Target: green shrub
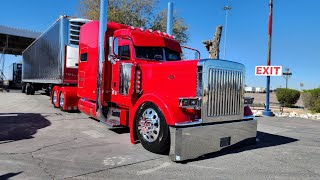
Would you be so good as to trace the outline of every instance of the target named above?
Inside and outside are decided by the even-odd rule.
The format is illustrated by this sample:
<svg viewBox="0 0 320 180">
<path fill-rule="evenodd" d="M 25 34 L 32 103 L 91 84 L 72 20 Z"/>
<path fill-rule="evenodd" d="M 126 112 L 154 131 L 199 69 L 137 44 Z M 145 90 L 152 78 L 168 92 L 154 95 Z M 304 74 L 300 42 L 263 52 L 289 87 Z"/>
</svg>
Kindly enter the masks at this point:
<svg viewBox="0 0 320 180">
<path fill-rule="evenodd" d="M 305 90 L 302 94 L 302 98 L 304 105 L 304 107 L 309 109 L 315 112 L 320 113 L 320 88 L 315 88 L 317 89 Z"/>
<path fill-rule="evenodd" d="M 281 103 L 286 107 L 291 107 L 295 104 L 296 104 L 300 97 L 300 91 L 292 89 L 282 88 L 278 88 L 276 91 L 276 96 L 279 103 Z"/>
</svg>

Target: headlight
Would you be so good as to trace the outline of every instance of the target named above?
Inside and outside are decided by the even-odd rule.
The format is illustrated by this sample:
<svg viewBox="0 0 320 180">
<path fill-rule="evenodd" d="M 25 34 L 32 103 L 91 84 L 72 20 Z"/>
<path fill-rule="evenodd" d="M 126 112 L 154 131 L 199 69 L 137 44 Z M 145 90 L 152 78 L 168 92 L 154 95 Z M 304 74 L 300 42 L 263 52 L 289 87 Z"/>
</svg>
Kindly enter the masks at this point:
<svg viewBox="0 0 320 180">
<path fill-rule="evenodd" d="M 201 109 L 201 97 L 196 97 L 194 98 L 180 98 L 179 101 L 179 107 L 189 109 L 194 109 L 198 110 Z"/>
</svg>

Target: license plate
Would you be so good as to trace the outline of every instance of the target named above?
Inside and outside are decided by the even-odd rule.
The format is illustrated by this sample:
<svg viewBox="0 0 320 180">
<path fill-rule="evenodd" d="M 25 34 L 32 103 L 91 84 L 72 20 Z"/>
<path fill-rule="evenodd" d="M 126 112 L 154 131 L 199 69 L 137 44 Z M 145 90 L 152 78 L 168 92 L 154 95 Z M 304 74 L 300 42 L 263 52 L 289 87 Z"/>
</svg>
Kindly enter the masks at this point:
<svg viewBox="0 0 320 180">
<path fill-rule="evenodd" d="M 220 147 L 222 147 L 229 146 L 231 141 L 231 137 L 223 137 L 225 138 L 220 138 Z"/>
</svg>

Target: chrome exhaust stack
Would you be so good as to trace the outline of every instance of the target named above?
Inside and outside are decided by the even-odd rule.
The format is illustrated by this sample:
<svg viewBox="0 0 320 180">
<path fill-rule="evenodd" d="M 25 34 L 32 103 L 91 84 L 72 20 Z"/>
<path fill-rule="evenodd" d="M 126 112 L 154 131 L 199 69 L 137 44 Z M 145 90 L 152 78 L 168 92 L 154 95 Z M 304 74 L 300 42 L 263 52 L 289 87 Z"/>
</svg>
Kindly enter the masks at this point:
<svg viewBox="0 0 320 180">
<path fill-rule="evenodd" d="M 105 60 L 104 47 L 105 41 L 104 43 L 105 37 L 105 33 L 107 30 L 107 24 L 108 4 L 108 0 L 101 0 L 100 3 L 100 10 L 99 29 L 98 47 L 98 51 L 99 57 L 97 67 L 98 70 L 97 75 L 97 79 L 96 98 L 96 115 L 98 120 L 102 121 L 106 120 L 106 119 L 103 114 L 102 107 L 102 103 L 103 99 L 102 98 L 102 86 L 103 82 L 102 81 L 102 73 L 103 63 Z"/>
</svg>

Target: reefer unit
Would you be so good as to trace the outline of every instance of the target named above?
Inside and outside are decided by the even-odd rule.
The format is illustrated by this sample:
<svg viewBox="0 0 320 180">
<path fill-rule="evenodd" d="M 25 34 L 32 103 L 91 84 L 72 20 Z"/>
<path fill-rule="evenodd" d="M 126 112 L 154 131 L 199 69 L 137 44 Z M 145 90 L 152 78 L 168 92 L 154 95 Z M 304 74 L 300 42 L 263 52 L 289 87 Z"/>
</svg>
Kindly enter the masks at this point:
<svg viewBox="0 0 320 180">
<path fill-rule="evenodd" d="M 60 16 L 50 27 L 27 48 L 23 53 L 23 62 L 22 81 L 25 83 L 30 83 L 34 84 L 38 83 L 47 84 L 77 84 L 77 74 L 78 52 L 80 27 L 88 21 L 87 19 L 72 18 L 68 16 Z"/>
</svg>

